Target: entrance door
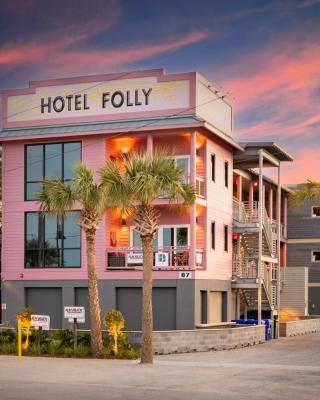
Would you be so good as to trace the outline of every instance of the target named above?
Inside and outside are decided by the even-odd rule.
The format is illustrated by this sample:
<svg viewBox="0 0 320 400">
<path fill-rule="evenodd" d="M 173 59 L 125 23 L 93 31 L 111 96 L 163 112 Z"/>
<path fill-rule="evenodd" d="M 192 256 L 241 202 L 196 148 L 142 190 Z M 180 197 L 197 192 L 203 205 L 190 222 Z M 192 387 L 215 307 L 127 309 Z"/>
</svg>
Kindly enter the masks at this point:
<svg viewBox="0 0 320 400">
<path fill-rule="evenodd" d="M 222 322 L 222 292 L 209 292 L 208 305 L 208 323 L 218 323 Z"/>
</svg>

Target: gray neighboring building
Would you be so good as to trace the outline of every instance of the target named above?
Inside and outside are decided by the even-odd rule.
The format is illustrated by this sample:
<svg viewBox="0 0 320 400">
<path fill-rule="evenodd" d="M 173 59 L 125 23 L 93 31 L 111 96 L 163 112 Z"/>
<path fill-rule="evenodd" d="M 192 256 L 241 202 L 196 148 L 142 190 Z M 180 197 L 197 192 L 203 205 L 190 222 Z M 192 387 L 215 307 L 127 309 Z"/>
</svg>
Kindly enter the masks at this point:
<svg viewBox="0 0 320 400">
<path fill-rule="evenodd" d="M 308 268 L 307 281 L 308 294 L 307 295 L 307 313 L 311 315 L 320 315 L 320 202 L 313 202 L 309 201 L 298 207 L 294 207 L 289 201 L 288 212 L 288 236 L 287 259 L 287 265 L 289 268 Z M 298 189 L 301 185 L 291 185 L 289 189 L 294 190 Z"/>
</svg>

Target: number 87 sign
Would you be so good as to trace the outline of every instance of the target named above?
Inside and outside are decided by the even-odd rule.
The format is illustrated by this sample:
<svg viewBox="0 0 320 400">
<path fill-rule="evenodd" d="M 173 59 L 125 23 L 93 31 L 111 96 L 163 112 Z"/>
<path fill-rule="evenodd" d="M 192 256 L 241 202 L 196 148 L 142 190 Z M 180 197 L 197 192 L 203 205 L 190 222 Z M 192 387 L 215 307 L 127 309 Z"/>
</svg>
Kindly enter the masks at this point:
<svg viewBox="0 0 320 400">
<path fill-rule="evenodd" d="M 182 279 L 192 279 L 192 272 L 188 271 L 180 271 L 179 274 L 179 278 Z"/>
</svg>

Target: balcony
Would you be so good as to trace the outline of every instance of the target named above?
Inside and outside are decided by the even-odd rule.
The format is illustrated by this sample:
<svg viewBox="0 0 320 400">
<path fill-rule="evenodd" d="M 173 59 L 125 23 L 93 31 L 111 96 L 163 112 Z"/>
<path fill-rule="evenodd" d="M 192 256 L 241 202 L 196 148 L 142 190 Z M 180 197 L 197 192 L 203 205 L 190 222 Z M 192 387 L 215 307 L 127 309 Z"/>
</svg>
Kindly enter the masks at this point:
<svg viewBox="0 0 320 400">
<path fill-rule="evenodd" d="M 196 190 L 196 196 L 198 197 L 205 198 L 205 182 L 204 178 L 200 177 L 201 176 L 196 176 L 196 186 L 195 184 Z"/>
<path fill-rule="evenodd" d="M 153 270 L 188 270 L 203 269 L 204 265 L 204 253 L 203 249 L 196 249 L 195 254 L 195 262 L 191 262 L 190 257 L 190 247 L 165 247 L 161 248 L 153 248 Z M 107 270 L 142 270 L 143 264 L 143 256 L 142 249 L 137 247 L 119 248 L 114 248 L 106 249 L 106 266 Z"/>
</svg>

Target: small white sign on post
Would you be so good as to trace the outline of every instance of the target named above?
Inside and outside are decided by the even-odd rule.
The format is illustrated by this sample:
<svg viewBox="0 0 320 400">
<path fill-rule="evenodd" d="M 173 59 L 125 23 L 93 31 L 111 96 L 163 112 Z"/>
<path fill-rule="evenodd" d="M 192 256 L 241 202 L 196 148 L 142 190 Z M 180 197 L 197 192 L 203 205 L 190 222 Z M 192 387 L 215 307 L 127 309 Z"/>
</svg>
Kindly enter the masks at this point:
<svg viewBox="0 0 320 400">
<path fill-rule="evenodd" d="M 84 323 L 85 321 L 85 309 L 84 307 L 70 306 L 65 306 L 64 309 L 64 318 L 68 318 L 69 322 L 74 322 L 74 319 L 78 320 L 77 321 L 77 323 Z"/>
<path fill-rule="evenodd" d="M 138 253 L 130 252 L 127 256 L 127 264 L 138 264 L 142 265 L 143 263 L 143 255 L 142 253 Z"/>
<path fill-rule="evenodd" d="M 2 303 L 1 305 L 1 309 L 4 310 L 8 309 L 7 308 L 7 304 L 6 303 Z"/>
<path fill-rule="evenodd" d="M 169 265 L 169 253 L 163 252 L 159 252 L 155 253 L 155 266 L 158 267 L 168 267 Z"/>
<path fill-rule="evenodd" d="M 42 330 L 50 330 L 50 316 L 44 315 L 31 315 L 31 325 L 36 328 L 42 328 Z"/>
</svg>

